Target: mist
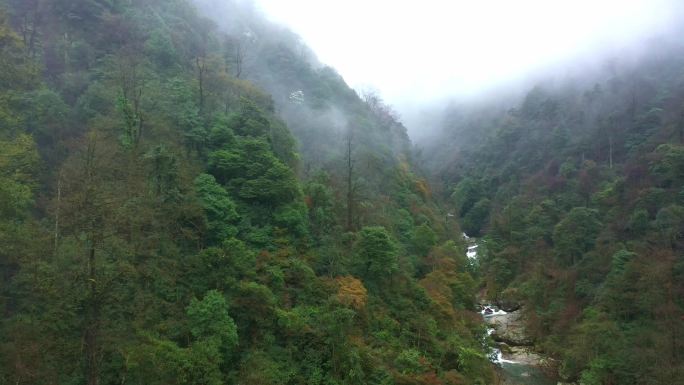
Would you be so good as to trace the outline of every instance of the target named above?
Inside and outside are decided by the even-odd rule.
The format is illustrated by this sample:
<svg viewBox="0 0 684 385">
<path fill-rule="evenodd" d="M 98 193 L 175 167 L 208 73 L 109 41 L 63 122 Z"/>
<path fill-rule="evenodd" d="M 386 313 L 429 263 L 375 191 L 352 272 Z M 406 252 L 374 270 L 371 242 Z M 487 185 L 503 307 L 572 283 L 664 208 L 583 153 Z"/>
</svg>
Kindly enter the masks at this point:
<svg viewBox="0 0 684 385">
<path fill-rule="evenodd" d="M 456 98 L 462 101 L 527 87 L 545 75 L 577 71 L 582 66 L 590 66 L 651 38 L 668 33 L 681 19 L 683 5 L 676 0 L 606 0 L 600 1 L 582 0 L 562 3 L 536 0 L 472 2 L 468 1 L 447 2 L 432 0 L 418 2 L 362 1 L 256 0 L 257 5 L 270 19 L 288 26 L 303 39 L 323 62 L 335 68 L 354 89 L 376 88 L 386 101 L 395 106 L 402 116 L 413 140 L 430 135 L 423 119 Z"/>
</svg>

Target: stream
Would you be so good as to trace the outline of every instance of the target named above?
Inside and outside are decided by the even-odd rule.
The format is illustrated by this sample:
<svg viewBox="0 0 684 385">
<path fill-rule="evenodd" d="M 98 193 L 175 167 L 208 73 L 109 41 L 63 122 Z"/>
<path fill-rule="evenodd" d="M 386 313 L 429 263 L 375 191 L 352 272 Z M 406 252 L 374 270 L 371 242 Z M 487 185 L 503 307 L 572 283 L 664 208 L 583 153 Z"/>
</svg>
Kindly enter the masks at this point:
<svg viewBox="0 0 684 385">
<path fill-rule="evenodd" d="M 497 366 L 502 385 L 557 385 L 557 380 L 548 376 L 547 372 L 552 360 L 535 352 L 532 343 L 525 334 L 522 310 L 507 312 L 487 303 L 482 303 L 480 312 L 487 327 L 487 334 L 496 342 L 496 346 L 492 348 L 489 353 L 490 360 Z M 478 263 L 478 251 L 479 245 L 476 240 L 463 234 L 468 243 L 467 256 L 472 263 Z"/>
<path fill-rule="evenodd" d="M 501 341 L 511 339 L 511 333 L 514 337 L 518 331 L 511 330 L 519 327 L 522 318 L 519 310 L 509 313 L 491 306 L 489 308 L 493 310 L 493 314 L 483 314 L 484 321 L 488 326 L 487 332 L 496 342 L 496 347 L 491 348 L 490 358 L 494 364 L 499 367 L 499 372 L 505 385 L 553 385 L 557 384 L 556 380 L 550 378 L 544 370 L 550 363 L 549 359 L 533 351 L 531 346 L 513 346 Z M 522 342 L 514 338 L 514 342 Z"/>
</svg>

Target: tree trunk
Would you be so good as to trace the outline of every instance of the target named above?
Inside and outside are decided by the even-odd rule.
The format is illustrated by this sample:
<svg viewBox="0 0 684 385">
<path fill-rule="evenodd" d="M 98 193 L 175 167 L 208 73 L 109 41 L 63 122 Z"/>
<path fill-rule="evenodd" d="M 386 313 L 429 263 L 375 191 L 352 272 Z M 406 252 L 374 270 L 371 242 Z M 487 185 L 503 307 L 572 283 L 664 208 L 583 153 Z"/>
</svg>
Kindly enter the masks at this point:
<svg viewBox="0 0 684 385">
<path fill-rule="evenodd" d="M 612 134 L 613 133 L 609 134 L 609 168 L 612 169 L 613 167 L 613 138 Z"/>
<path fill-rule="evenodd" d="M 236 47 L 236 54 L 235 59 L 236 69 L 236 73 L 235 78 L 240 79 L 242 74 L 243 68 L 244 53 L 240 42 L 238 40 Z"/>
<path fill-rule="evenodd" d="M 88 385 L 99 385 L 99 342 L 98 340 L 100 315 L 99 302 L 97 296 L 96 289 L 95 248 L 95 243 L 91 239 L 88 252 L 88 277 L 89 293 L 87 301 L 86 326 L 85 335 L 85 357 L 86 371 L 85 375 Z"/>
<path fill-rule="evenodd" d="M 681 108 L 683 108 L 680 114 L 680 120 L 678 126 L 678 135 L 679 141 L 680 143 L 684 143 L 684 106 Z"/>
<path fill-rule="evenodd" d="M 61 200 L 61 175 L 59 175 L 57 183 L 57 202 L 55 212 L 54 240 L 54 256 L 58 255 L 57 254 L 59 241 L 59 220 Z"/>
<path fill-rule="evenodd" d="M 198 56 L 196 59 L 196 64 L 198 71 L 199 95 L 199 107 L 200 115 L 204 110 L 204 103 L 205 99 L 204 90 L 204 77 L 205 73 L 206 65 L 205 59 Z"/>
<path fill-rule="evenodd" d="M 347 160 L 347 205 L 346 226 L 348 231 L 353 231 L 353 213 L 354 197 L 353 174 L 354 162 L 352 158 L 352 146 L 353 136 L 351 132 L 350 132 L 347 138 L 347 154 L 346 152 Z"/>
</svg>

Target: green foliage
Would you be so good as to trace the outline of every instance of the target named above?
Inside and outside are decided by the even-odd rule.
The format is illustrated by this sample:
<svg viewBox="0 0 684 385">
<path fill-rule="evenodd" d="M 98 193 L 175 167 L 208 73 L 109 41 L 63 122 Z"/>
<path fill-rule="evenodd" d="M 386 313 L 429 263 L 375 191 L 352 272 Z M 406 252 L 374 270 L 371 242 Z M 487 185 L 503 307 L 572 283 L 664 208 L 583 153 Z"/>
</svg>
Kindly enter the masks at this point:
<svg viewBox="0 0 684 385">
<path fill-rule="evenodd" d="M 563 382 L 590 384 L 670 384 L 684 377 L 679 351 L 683 350 L 681 316 L 683 312 L 681 271 L 683 207 L 684 158 L 682 148 L 684 125 L 681 112 L 684 98 L 678 90 L 682 86 L 684 51 L 672 38 L 665 38 L 661 47 L 650 47 L 649 54 L 633 62 L 617 56 L 608 69 L 595 67 L 592 74 L 576 72 L 571 82 L 542 81 L 522 98 L 465 103 L 446 111 L 444 133 L 424 150 L 425 163 L 453 194 L 441 197 L 453 204 L 466 234 L 481 235 L 478 265 L 490 300 L 502 300 L 504 293 L 516 292 L 527 320 L 527 330 L 539 348 L 561 360 L 560 371 Z M 424 283 L 431 292 L 439 292 L 434 275 Z M 502 110 L 501 103 L 516 106 Z"/>
<path fill-rule="evenodd" d="M 276 207 L 284 203 L 292 201 L 301 196 L 301 192 L 298 186 L 293 171 L 284 164 L 273 155 L 268 144 L 264 139 L 254 138 L 239 138 L 236 146 L 230 149 L 219 150 L 211 153 L 209 159 L 209 171 L 237 197 L 246 201 L 256 202 L 272 207 Z"/>
<path fill-rule="evenodd" d="M 244 136 L 260 137 L 269 135 L 270 129 L 270 123 L 265 114 L 256 104 L 249 100 L 245 99 L 240 99 L 240 112 L 233 117 L 231 124 L 237 135 Z"/>
<path fill-rule="evenodd" d="M 636 209 L 631 214 L 627 225 L 629 230 L 636 235 L 642 235 L 649 229 L 650 225 L 649 215 L 647 210 L 643 209 Z"/>
<path fill-rule="evenodd" d="M 479 323 L 472 314 L 477 286 L 469 272 L 461 243 L 443 243 L 458 230 L 455 220 L 445 224 L 424 176 L 417 174 L 406 131 L 394 112 L 375 95 L 361 99 L 332 69 L 319 66 L 294 35 L 270 24 L 241 1 L 211 2 L 211 14 L 230 18 L 220 30 L 194 8 L 206 1 L 10 1 L 2 2 L 9 14 L 0 16 L 0 384 L 335 384 L 389 384 L 415 380 L 428 383 L 492 382 L 493 373 L 485 358 L 472 354 L 462 366 L 455 363 L 460 348 L 479 349 Z M 447 348 L 441 338 L 448 335 L 452 339 Z"/>
<path fill-rule="evenodd" d="M 155 195 L 165 202 L 171 202 L 176 201 L 180 198 L 179 181 L 179 167 L 177 163 L 178 159 L 175 154 L 170 151 L 163 145 L 158 145 L 146 153 L 144 159 L 149 163 L 149 177 L 153 192 Z"/>
<path fill-rule="evenodd" d="M 581 375 L 580 380 L 583 384 L 592 385 L 599 385 L 604 384 L 606 380 L 610 380 L 611 377 L 610 373 L 612 369 L 611 367 L 611 363 L 606 360 L 601 358 L 598 358 L 591 361 L 588 369 L 584 370 Z"/>
<path fill-rule="evenodd" d="M 485 224 L 489 215 L 490 207 L 490 199 L 485 198 L 478 201 L 467 213 L 463 218 L 463 229 L 467 234 L 471 234 L 473 236 L 478 236 Z"/>
<path fill-rule="evenodd" d="M 425 371 L 426 363 L 420 361 L 422 357 L 419 351 L 412 349 L 408 349 L 410 350 L 405 350 L 400 353 L 395 360 L 395 364 L 398 370 L 405 374 L 413 374 L 411 375 L 419 374 Z"/>
<path fill-rule="evenodd" d="M 228 313 L 228 306 L 222 294 L 217 291 L 209 291 L 202 300 L 193 299 L 187 309 L 187 315 L 189 320 L 191 333 L 197 339 L 209 344 L 209 340 L 216 339 L 222 347 L 233 348 L 237 343 L 238 339 L 236 326 L 233 320 Z"/>
<path fill-rule="evenodd" d="M 420 226 L 416 227 L 413 231 L 411 241 L 414 253 L 418 255 L 425 256 L 436 244 L 438 239 L 437 236 L 427 223 L 425 223 Z"/>
<path fill-rule="evenodd" d="M 313 181 L 306 184 L 304 187 L 305 200 L 308 206 L 309 221 L 310 221 L 313 234 L 319 239 L 324 235 L 332 231 L 335 221 L 333 195 L 332 189 L 322 183 Z"/>
<path fill-rule="evenodd" d="M 216 289 L 224 291 L 235 287 L 240 280 L 247 279 L 253 279 L 255 275 L 254 269 L 255 261 L 254 251 L 249 249 L 242 241 L 235 239 L 229 239 L 224 241 L 220 247 L 211 247 L 203 250 L 188 260 L 187 274 L 188 284 L 194 294 L 200 295 L 211 289 Z"/>
<path fill-rule="evenodd" d="M 396 245 L 385 228 L 377 226 L 375 227 L 364 227 L 359 233 L 359 238 L 355 245 L 356 272 L 361 277 L 370 282 L 379 283 L 388 279 L 399 269 L 397 254 L 398 250 Z"/>
<path fill-rule="evenodd" d="M 553 238 L 554 245 L 560 258 L 567 263 L 574 264 L 587 252 L 594 246 L 601 224 L 598 219 L 598 211 L 581 207 L 574 208 L 554 227 Z"/>
<path fill-rule="evenodd" d="M 4 219 L 17 218 L 23 216 L 34 198 L 32 189 L 34 182 L 33 177 L 39 160 L 35 145 L 32 139 L 29 135 L 23 134 L 9 140 L 0 140 L 0 214 Z"/>
<path fill-rule="evenodd" d="M 236 235 L 237 231 L 235 224 L 239 218 L 235 204 L 230 198 L 225 189 L 218 184 L 212 175 L 202 174 L 195 179 L 195 188 L 207 218 L 208 224 L 208 238 L 211 243 L 218 244 Z"/>
<path fill-rule="evenodd" d="M 167 31 L 155 30 L 150 36 L 145 45 L 145 48 L 149 55 L 156 64 L 162 68 L 166 69 L 177 63 L 178 57 L 175 47 Z"/>
<path fill-rule="evenodd" d="M 612 256 L 612 260 L 611 273 L 620 274 L 625 271 L 625 266 L 636 254 L 623 249 L 618 251 Z"/>
<path fill-rule="evenodd" d="M 185 385 L 196 384 L 219 385 L 224 384 L 220 370 L 221 356 L 213 345 L 197 343 L 190 348 L 182 348 L 170 341 L 151 339 L 147 343 L 132 351 L 128 358 L 127 366 L 130 371 L 130 382 L 136 384 L 172 384 Z"/>
<path fill-rule="evenodd" d="M 663 236 L 675 250 L 684 232 L 684 207 L 677 205 L 670 205 L 659 210 L 656 216 L 655 223 L 656 226 L 660 231 Z"/>
<path fill-rule="evenodd" d="M 8 111 L 4 110 L 7 96 L 12 97 L 12 91 L 20 91 L 27 90 L 34 87 L 38 81 L 38 67 L 24 55 L 25 47 L 17 33 L 11 29 L 7 15 L 4 9 L 0 11 L 0 88 L 2 91 L 0 101 L 0 122 L 5 123 L 13 122 L 10 116 L 5 115 Z"/>
<path fill-rule="evenodd" d="M 451 197 L 454 203 L 456 209 L 460 216 L 463 217 L 470 211 L 480 198 L 483 192 L 482 186 L 480 182 L 471 178 L 465 178 L 457 184 Z"/>
<path fill-rule="evenodd" d="M 274 213 L 274 223 L 275 225 L 287 230 L 296 237 L 303 238 L 308 234 L 308 224 L 307 209 L 303 202 L 295 202 L 279 207 Z"/>
</svg>

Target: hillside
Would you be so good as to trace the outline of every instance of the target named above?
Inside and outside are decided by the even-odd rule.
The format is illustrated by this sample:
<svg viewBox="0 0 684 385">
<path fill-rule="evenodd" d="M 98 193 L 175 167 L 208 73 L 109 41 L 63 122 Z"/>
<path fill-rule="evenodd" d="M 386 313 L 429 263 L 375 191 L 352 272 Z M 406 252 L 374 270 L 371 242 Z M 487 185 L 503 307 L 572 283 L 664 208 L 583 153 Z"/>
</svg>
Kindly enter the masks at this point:
<svg viewBox="0 0 684 385">
<path fill-rule="evenodd" d="M 567 380 L 590 384 L 675 384 L 684 380 L 682 361 L 684 321 L 684 47 L 674 37 L 650 41 L 640 50 L 624 52 L 602 63 L 541 82 L 518 101 L 493 100 L 456 106 L 446 115 L 439 140 L 424 151 L 435 182 L 447 187 L 444 194 L 468 234 L 484 238 L 479 249 L 488 297 L 502 304 L 523 304 L 529 333 L 534 337 L 537 348 L 562 360 L 560 374 Z"/>
<path fill-rule="evenodd" d="M 456 223 L 445 220 L 424 179 L 415 172 L 406 131 L 390 108 L 375 95 L 357 96 L 333 70 L 320 64 L 293 34 L 259 16 L 244 2 L 223 2 L 211 15 L 225 15 L 220 25 L 209 20 L 190 1 L 3 0 L 0 9 L 0 384 L 488 384 L 494 375 L 483 346 L 485 331 L 473 309 L 477 285 Z"/>
</svg>

